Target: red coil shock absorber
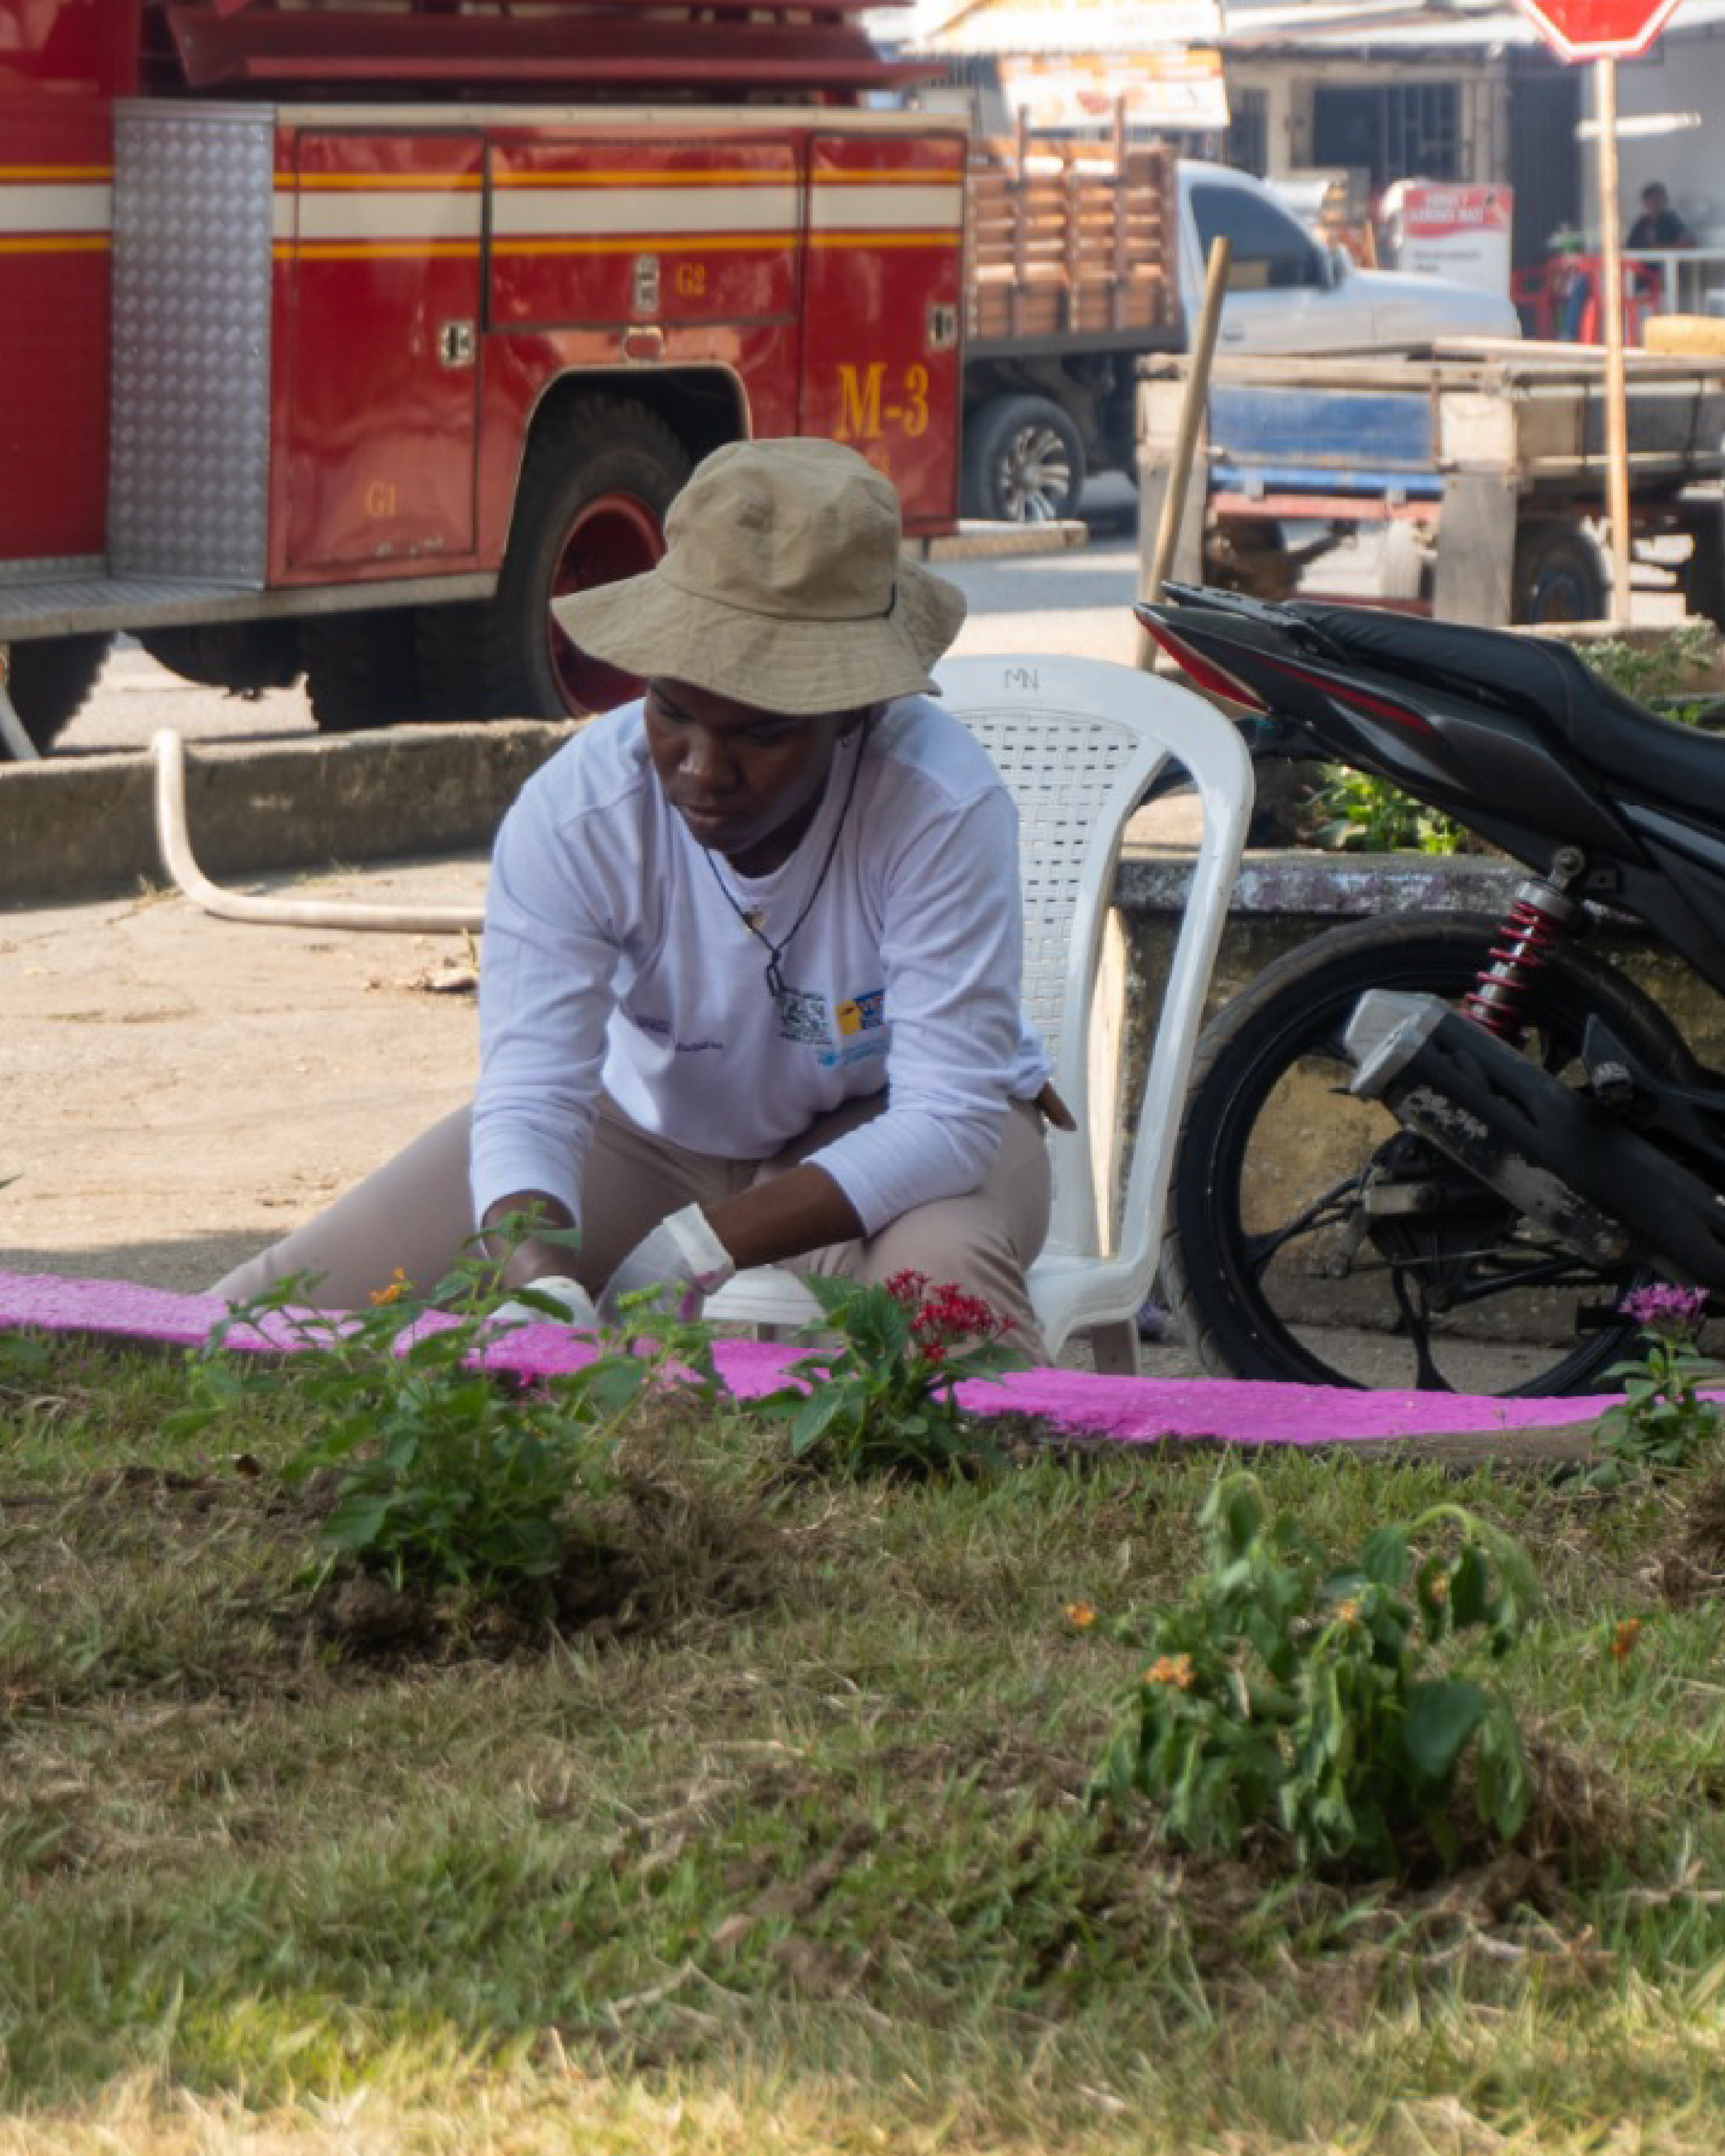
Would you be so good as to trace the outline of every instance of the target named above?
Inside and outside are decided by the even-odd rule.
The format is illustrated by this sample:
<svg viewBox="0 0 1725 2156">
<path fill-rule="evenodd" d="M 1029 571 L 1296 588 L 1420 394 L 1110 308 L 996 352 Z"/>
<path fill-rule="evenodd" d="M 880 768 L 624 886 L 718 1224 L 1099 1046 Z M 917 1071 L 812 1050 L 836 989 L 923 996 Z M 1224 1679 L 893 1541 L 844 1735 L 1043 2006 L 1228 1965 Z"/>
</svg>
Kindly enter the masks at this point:
<svg viewBox="0 0 1725 2156">
<path fill-rule="evenodd" d="M 1520 886 L 1473 988 L 1461 999 L 1462 1014 L 1498 1038 L 1510 1040 L 1520 1031 L 1525 991 L 1581 908 L 1556 884 L 1542 880 Z"/>
</svg>

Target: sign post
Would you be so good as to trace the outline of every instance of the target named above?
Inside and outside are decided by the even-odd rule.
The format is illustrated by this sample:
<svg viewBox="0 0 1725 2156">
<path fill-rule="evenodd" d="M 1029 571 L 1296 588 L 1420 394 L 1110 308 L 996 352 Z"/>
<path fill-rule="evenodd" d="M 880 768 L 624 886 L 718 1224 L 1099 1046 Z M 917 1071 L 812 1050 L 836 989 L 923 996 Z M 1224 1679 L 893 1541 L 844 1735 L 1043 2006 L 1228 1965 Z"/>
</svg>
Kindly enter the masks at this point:
<svg viewBox="0 0 1725 2156">
<path fill-rule="evenodd" d="M 1599 187 L 1602 218 L 1602 317 L 1605 330 L 1606 377 L 1607 516 L 1611 546 L 1611 620 L 1619 627 L 1629 624 L 1630 563 L 1628 440 L 1622 295 L 1622 271 L 1618 198 L 1616 59 L 1607 55 L 1594 61 L 1599 142 Z"/>
<path fill-rule="evenodd" d="M 1618 626 L 1628 624 L 1630 609 L 1630 512 L 1617 143 L 1616 61 L 1646 52 L 1677 5 L 1679 0 L 1518 0 L 1518 3 L 1562 61 L 1594 60 L 1599 146 L 1598 184 L 1602 230 L 1600 311 L 1604 329 L 1606 376 L 1607 518 L 1610 537 L 1612 572 L 1611 618 Z"/>
</svg>

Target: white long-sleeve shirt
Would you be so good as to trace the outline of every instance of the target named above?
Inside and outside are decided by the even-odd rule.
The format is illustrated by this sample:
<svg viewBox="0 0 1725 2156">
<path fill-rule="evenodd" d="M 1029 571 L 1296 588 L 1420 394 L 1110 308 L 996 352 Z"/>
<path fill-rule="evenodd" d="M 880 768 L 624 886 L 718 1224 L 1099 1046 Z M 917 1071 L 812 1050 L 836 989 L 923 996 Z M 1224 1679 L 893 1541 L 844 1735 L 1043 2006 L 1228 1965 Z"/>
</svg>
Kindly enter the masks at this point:
<svg viewBox="0 0 1725 2156">
<path fill-rule="evenodd" d="M 489 886 L 480 983 L 482 1069 L 473 1120 L 472 1189 L 478 1219 L 501 1197 L 535 1189 L 562 1200 L 578 1222 L 581 1171 L 601 1088 L 635 1124 L 697 1152 L 737 1160 L 768 1158 L 846 1099 L 887 1090 L 882 1112 L 809 1157 L 839 1183 L 869 1234 L 916 1204 L 975 1188 L 995 1157 L 1008 1100 L 1035 1096 L 1050 1066 L 1020 1009 L 1022 918 L 1015 809 L 985 751 L 933 701 L 920 696 L 896 703 L 873 727 L 840 743 L 815 820 L 787 863 L 754 879 L 704 851 L 665 798 L 651 767 L 639 701 L 591 723 L 529 781 L 501 828 Z M 828 875 L 780 962 L 785 991 L 776 1004 L 764 981 L 768 954 L 719 886 L 779 942 L 810 897 L 842 812 L 842 826 Z"/>
</svg>

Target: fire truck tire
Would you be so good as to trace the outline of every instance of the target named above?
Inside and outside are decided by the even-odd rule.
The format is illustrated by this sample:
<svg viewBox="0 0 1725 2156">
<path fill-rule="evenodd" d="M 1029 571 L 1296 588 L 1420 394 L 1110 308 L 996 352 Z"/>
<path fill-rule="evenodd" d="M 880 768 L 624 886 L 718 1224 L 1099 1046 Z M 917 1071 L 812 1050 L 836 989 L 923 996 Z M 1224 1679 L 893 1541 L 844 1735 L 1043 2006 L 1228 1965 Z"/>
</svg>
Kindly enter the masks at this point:
<svg viewBox="0 0 1725 2156">
<path fill-rule="evenodd" d="M 1030 395 L 997 398 L 967 416 L 963 463 L 963 514 L 984 520 L 1030 524 L 1059 521 L 1075 516 L 1086 479 L 1086 459 L 1080 432 L 1066 412 L 1052 400 Z"/>
<path fill-rule="evenodd" d="M 299 644 L 312 717 L 320 732 L 345 732 L 419 720 L 429 716 L 420 683 L 413 609 L 393 608 L 303 617 L 299 624 Z"/>
<path fill-rule="evenodd" d="M 45 752 L 83 705 L 101 669 L 111 640 L 106 634 L 23 640 L 11 646 L 7 691 L 29 739 L 39 752 Z"/>
<path fill-rule="evenodd" d="M 249 697 L 267 690 L 292 686 L 302 669 L 297 623 L 290 618 L 251 621 L 198 624 L 140 633 L 139 642 L 151 658 L 183 679 Z"/>
<path fill-rule="evenodd" d="M 630 400 L 595 397 L 568 407 L 535 436 L 525 459 L 511 532 L 496 593 L 489 605 L 423 609 L 420 618 L 420 660 L 425 680 L 437 683 L 439 701 L 457 716 L 477 718 L 558 717 L 607 709 L 639 692 L 632 678 L 581 653 L 553 623 L 549 607 L 556 597 L 649 569 L 664 552 L 663 519 L 691 470 L 691 459 L 674 430 L 645 408 Z"/>
</svg>

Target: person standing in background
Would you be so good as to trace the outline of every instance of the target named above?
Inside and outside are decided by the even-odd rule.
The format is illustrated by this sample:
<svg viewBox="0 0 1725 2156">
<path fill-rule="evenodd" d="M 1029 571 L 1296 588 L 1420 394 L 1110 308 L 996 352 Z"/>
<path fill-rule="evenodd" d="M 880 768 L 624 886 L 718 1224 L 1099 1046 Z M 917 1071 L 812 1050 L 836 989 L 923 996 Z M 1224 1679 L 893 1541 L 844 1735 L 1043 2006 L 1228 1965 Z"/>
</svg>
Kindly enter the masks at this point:
<svg viewBox="0 0 1725 2156">
<path fill-rule="evenodd" d="M 1641 213 L 1630 225 L 1624 244 L 1629 252 L 1661 253 L 1693 246 L 1694 237 L 1680 214 L 1671 206 L 1666 188 L 1661 182 L 1649 182 L 1641 191 Z M 1659 265 L 1643 262 L 1631 264 L 1635 291 L 1645 297 L 1656 299 L 1662 290 L 1663 274 Z"/>
<path fill-rule="evenodd" d="M 1661 182 L 1650 182 L 1641 192 L 1641 213 L 1630 227 L 1625 244 L 1631 251 L 1661 252 L 1693 246 L 1694 238 L 1680 214 L 1671 206 L 1666 188 Z"/>
</svg>

